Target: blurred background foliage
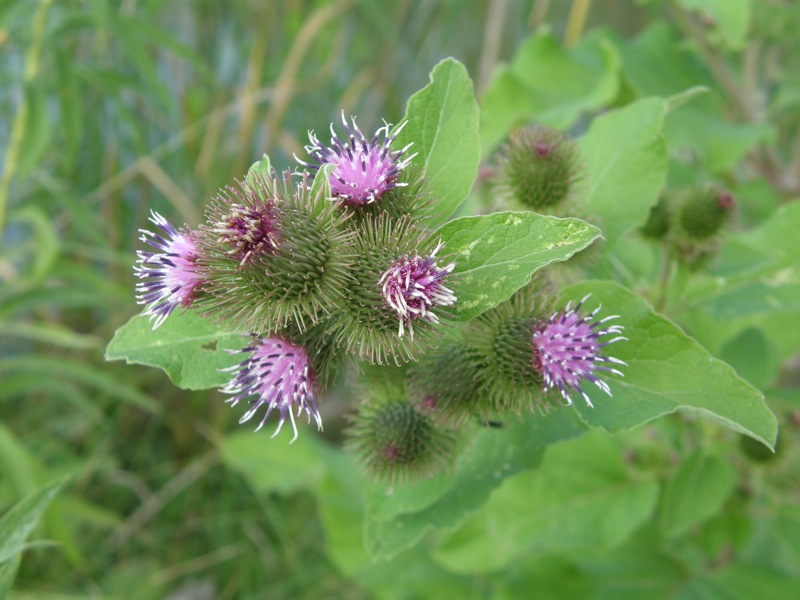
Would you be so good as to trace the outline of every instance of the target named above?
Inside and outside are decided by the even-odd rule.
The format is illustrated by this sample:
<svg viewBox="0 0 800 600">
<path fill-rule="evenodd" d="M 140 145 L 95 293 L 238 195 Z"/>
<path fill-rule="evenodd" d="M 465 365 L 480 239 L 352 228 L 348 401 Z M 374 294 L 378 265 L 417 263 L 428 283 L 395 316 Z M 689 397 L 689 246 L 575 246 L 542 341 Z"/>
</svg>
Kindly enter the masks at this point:
<svg viewBox="0 0 800 600">
<path fill-rule="evenodd" d="M 156 370 L 103 362 L 103 348 L 115 329 L 135 313 L 132 270 L 137 234 L 151 208 L 178 222 L 198 223 L 205 202 L 265 152 L 279 168 L 292 165 L 292 154 L 302 155 L 307 129 L 323 133 L 341 112 L 358 115 L 363 130 L 401 118 L 407 97 L 427 83 L 429 70 L 446 55 L 461 59 L 472 75 L 483 107 L 486 157 L 513 125 L 532 119 L 578 134 L 592 114 L 650 95 L 670 96 L 700 85 L 709 90 L 671 112 L 664 130 L 670 153 L 669 186 L 712 180 L 734 190 L 744 225 L 758 225 L 800 192 L 800 5 L 790 0 L 582 0 L 566 1 L 256 0 L 4 0 L 0 6 L 0 146 L 4 149 L 0 190 L 0 512 L 51 480 L 67 477 L 33 537 L 58 544 L 26 551 L 14 583 L 13 598 L 125 597 L 152 598 L 528 597 L 533 586 L 551 597 L 792 597 L 800 571 L 800 526 L 796 436 L 800 421 L 796 356 L 800 306 L 762 317 L 768 332 L 713 321 L 713 297 L 681 311 L 667 303 L 662 307 L 717 355 L 722 355 L 762 389 L 782 389 L 769 396 L 785 427 L 777 459 L 724 434 L 711 437 L 712 454 L 698 450 L 703 425 L 671 419 L 600 445 L 627 478 L 656 472 L 667 500 L 695 477 L 715 483 L 711 499 L 693 498 L 697 511 L 666 503 L 606 549 L 576 553 L 576 545 L 543 544 L 538 553 L 522 542 L 511 567 L 488 573 L 468 566 L 479 558 L 448 553 L 446 539 L 433 562 L 422 548 L 374 565 L 363 551 L 359 477 L 336 447 L 344 405 L 327 402 L 327 445 L 310 435 L 290 449 L 259 435 L 235 435 L 237 415 L 223 404 L 217 392 L 181 392 Z M 526 103 L 503 87 L 526 90 Z M 767 358 L 753 365 L 754 348 Z"/>
</svg>

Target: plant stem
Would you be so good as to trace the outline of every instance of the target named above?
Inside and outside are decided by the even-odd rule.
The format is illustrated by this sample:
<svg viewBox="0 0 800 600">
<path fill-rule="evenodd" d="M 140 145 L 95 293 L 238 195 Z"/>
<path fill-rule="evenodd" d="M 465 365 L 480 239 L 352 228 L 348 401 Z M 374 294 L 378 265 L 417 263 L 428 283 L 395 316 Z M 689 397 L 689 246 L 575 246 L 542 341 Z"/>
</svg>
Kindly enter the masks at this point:
<svg viewBox="0 0 800 600">
<path fill-rule="evenodd" d="M 21 101 L 14 119 L 5 158 L 3 172 L 0 178 L 0 246 L 2 243 L 10 184 L 17 168 L 20 149 L 24 138 L 26 124 L 28 116 L 28 105 L 23 91 Z M 39 62 L 47 15 L 47 13 L 53 0 L 40 0 L 33 21 L 33 38 L 26 56 L 23 75 L 23 87 L 27 87 L 35 78 L 38 72 Z"/>
<path fill-rule="evenodd" d="M 665 243 L 662 254 L 662 262 L 658 288 L 658 296 L 654 304 L 654 308 L 659 312 L 663 312 L 666 307 L 669 291 L 669 287 L 672 276 L 674 262 L 672 249 Z"/>
<path fill-rule="evenodd" d="M 571 47 L 575 45 L 580 38 L 584 28 L 591 4 L 591 0 L 573 0 L 566 28 L 564 39 L 564 47 Z"/>
</svg>

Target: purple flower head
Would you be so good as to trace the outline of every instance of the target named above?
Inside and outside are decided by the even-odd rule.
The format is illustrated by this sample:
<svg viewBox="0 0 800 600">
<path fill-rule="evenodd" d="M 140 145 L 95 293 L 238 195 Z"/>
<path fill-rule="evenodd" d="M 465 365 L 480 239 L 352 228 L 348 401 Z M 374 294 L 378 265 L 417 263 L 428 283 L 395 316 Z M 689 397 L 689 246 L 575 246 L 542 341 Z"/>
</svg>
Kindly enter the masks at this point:
<svg viewBox="0 0 800 600">
<path fill-rule="evenodd" d="M 280 414 L 278 426 L 272 438 L 279 433 L 288 415 L 294 432 L 293 443 L 298 437 L 293 409 L 296 408 L 298 418 L 305 410 L 309 420 L 313 417 L 319 430 L 322 430 L 322 423 L 315 397 L 316 378 L 306 350 L 302 347 L 278 337 L 256 337 L 256 342 L 238 352 L 251 353 L 250 357 L 237 365 L 226 370 L 234 373 L 234 377 L 221 391 L 235 396 L 227 401 L 233 405 L 244 399 L 253 396 L 249 400 L 250 407 L 240 420 L 240 424 L 250 420 L 262 406 L 266 405 L 266 412 L 256 430 L 262 429 L 273 409 L 277 409 Z"/>
<path fill-rule="evenodd" d="M 381 198 L 382 194 L 390 189 L 408 184 L 396 181 L 399 171 L 405 168 L 417 154 L 402 158 L 412 144 L 410 143 L 400 150 L 391 150 L 391 145 L 406 123 L 402 124 L 393 134 L 389 134 L 390 125 L 384 121 L 384 127 L 377 130 L 371 140 L 367 139 L 358 128 L 353 117 L 349 126 L 342 111 L 342 121 L 348 137 L 344 142 L 337 136 L 331 123 L 331 145 L 327 147 L 321 144 L 313 132 L 309 132 L 310 145 L 305 146 L 305 150 L 317 163 L 307 163 L 296 158 L 300 164 L 307 168 L 316 169 L 325 164 L 335 165 L 330 177 L 330 186 L 333 195 L 353 205 L 369 204 Z M 382 133 L 384 139 L 378 140 Z"/>
<path fill-rule="evenodd" d="M 409 329 L 409 334 L 413 338 L 413 320 L 422 319 L 431 323 L 438 323 L 440 319 L 430 310 L 435 306 L 450 306 L 457 300 L 453 292 L 442 284 L 445 277 L 453 271 L 455 263 L 440 268 L 435 261 L 436 253 L 444 246 L 440 242 L 429 257 L 423 258 L 417 255 L 400 257 L 382 276 L 378 283 L 383 287 L 381 291 L 385 304 L 394 310 L 400 318 L 399 329 L 399 336 L 403 337 L 405 328 Z"/>
<path fill-rule="evenodd" d="M 138 263 L 134 268 L 135 274 L 140 280 L 136 285 L 136 303 L 148 305 L 144 314 L 150 315 L 150 320 L 154 320 L 153 329 L 158 328 L 177 306 L 189 307 L 192 303 L 198 287 L 202 284 L 204 279 L 197 264 L 199 254 L 192 231 L 187 228 L 178 230 L 159 214 L 151 210 L 150 221 L 159 227 L 165 235 L 158 234 L 147 230 L 140 230 L 142 234 L 140 239 L 160 252 L 137 251 Z"/>
<path fill-rule="evenodd" d="M 215 225 L 214 230 L 219 236 L 218 243 L 230 246 L 228 253 L 239 258 L 241 266 L 261 253 L 274 253 L 277 247 L 279 238 L 278 221 L 274 201 L 261 201 L 255 195 L 250 204 L 233 204 L 219 222 Z"/>
<path fill-rule="evenodd" d="M 611 334 L 620 334 L 623 328 L 620 324 L 603 327 L 603 324 L 619 316 L 609 316 L 595 322 L 590 323 L 600 310 L 600 306 L 586 316 L 581 315 L 580 310 L 590 295 L 586 295 L 573 310 L 569 302 L 564 311 L 556 314 L 534 326 L 533 343 L 533 368 L 542 375 L 545 390 L 557 388 L 568 404 L 572 404 L 571 391 L 577 391 L 584 399 L 589 407 L 594 407 L 581 386 L 581 380 L 588 380 L 611 397 L 610 387 L 595 374 L 599 371 L 621 375 L 621 371 L 606 365 L 611 364 L 626 365 L 622 360 L 599 354 L 602 348 L 617 341 L 627 339 L 621 336 L 602 342 L 598 338 Z"/>
</svg>

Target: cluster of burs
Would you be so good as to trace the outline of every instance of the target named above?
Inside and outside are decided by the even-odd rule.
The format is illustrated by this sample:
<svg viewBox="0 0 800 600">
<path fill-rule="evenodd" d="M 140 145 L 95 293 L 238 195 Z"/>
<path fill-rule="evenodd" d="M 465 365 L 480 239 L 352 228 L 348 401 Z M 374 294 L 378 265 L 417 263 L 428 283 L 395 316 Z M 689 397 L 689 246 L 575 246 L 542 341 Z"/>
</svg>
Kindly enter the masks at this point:
<svg viewBox="0 0 800 600">
<path fill-rule="evenodd" d="M 155 212 L 150 218 L 159 231 L 141 231 L 149 250 L 137 252 L 137 299 L 157 329 L 178 306 L 217 320 L 222 328 L 249 336 L 239 363 L 228 369 L 229 381 L 222 389 L 231 405 L 246 404 L 241 423 L 257 418 L 259 430 L 274 410 L 278 433 L 288 419 L 297 438 L 296 418 L 304 416 L 323 429 L 318 403 L 321 395 L 347 373 L 356 373 L 357 407 L 345 436 L 356 458 L 371 476 L 392 484 L 407 483 L 445 470 L 453 463 L 460 434 L 467 424 L 492 424 L 499 414 L 570 403 L 574 393 L 592 405 L 583 387 L 589 382 L 610 395 L 608 385 L 598 376 L 604 373 L 622 374 L 614 367 L 624 363 L 601 352 L 623 328 L 582 309 L 583 301 L 553 313 L 546 293 L 550 288 L 540 277 L 503 304 L 458 327 L 448 319 L 458 301 L 458 260 L 426 224 L 426 212 L 437 200 L 429 194 L 412 145 L 392 148 L 399 130 L 386 124 L 370 138 L 342 116 L 345 135 L 339 137 L 332 126 L 330 145 L 323 145 L 312 132 L 301 171 L 277 173 L 264 161 L 253 166 L 244 181 L 223 190 L 208 206 L 203 225 L 177 228 Z M 568 200 L 579 168 L 573 144 L 559 134 L 539 128 L 519 132 L 506 147 L 497 171 L 502 174 L 496 195 L 541 213 Z"/>
</svg>

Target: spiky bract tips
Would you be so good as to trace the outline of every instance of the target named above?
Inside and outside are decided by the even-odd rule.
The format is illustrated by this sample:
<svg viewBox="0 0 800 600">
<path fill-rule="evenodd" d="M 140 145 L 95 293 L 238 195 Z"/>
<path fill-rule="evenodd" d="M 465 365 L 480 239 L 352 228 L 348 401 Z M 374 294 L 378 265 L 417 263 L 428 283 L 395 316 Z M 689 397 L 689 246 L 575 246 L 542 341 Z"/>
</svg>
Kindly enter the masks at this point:
<svg viewBox="0 0 800 600">
<path fill-rule="evenodd" d="M 506 190 L 517 204 L 525 208 L 539 212 L 552 212 L 570 197 L 580 176 L 580 161 L 577 149 L 569 137 L 553 129 L 535 126 L 523 128 L 512 134 L 508 143 L 503 150 L 500 168 L 501 176 L 500 185 L 502 190 Z"/>
<path fill-rule="evenodd" d="M 383 385 L 371 386 L 348 430 L 346 445 L 361 466 L 371 477 L 392 485 L 412 483 L 440 473 L 451 465 L 454 457 L 456 437 L 453 430 L 437 425 L 432 418 L 421 411 L 407 400 L 404 386 L 390 383 Z"/>
<path fill-rule="evenodd" d="M 287 171 L 280 179 L 255 174 L 251 180 L 229 188 L 217 198 L 208 214 L 208 226 L 202 230 L 201 240 L 206 254 L 210 297 L 203 305 L 204 310 L 226 320 L 241 330 L 264 332 L 278 329 L 294 322 L 302 328 L 319 321 L 332 312 L 346 293 L 354 260 L 352 244 L 355 233 L 345 225 L 349 216 L 318 195 L 312 197 L 306 174 L 296 186 Z"/>
<path fill-rule="evenodd" d="M 467 325 L 464 330 L 464 337 L 468 344 L 475 364 L 475 376 L 478 382 L 477 390 L 481 399 L 480 405 L 482 417 L 493 412 L 511 412 L 518 413 L 523 410 L 536 408 L 545 412 L 549 407 L 546 397 L 542 393 L 542 376 L 532 370 L 530 361 L 532 324 L 538 316 L 544 314 L 545 301 L 539 292 L 542 284 L 538 282 L 519 291 L 509 300 L 486 312 Z"/>
<path fill-rule="evenodd" d="M 408 383 L 409 397 L 420 412 L 429 416 L 437 423 L 444 423 L 456 426 L 461 424 L 475 416 L 484 417 L 493 409 L 485 400 L 485 395 L 476 376 L 476 362 L 468 344 L 455 337 L 437 349 L 426 354 L 410 369 Z"/>
<path fill-rule="evenodd" d="M 160 229 L 162 233 L 154 233 L 148 230 L 139 230 L 143 234 L 139 239 L 154 248 L 159 252 L 137 251 L 137 264 L 134 268 L 135 275 L 140 280 L 136 285 L 136 302 L 147 306 L 145 313 L 153 323 L 153 329 L 157 329 L 178 306 L 188 307 L 196 300 L 200 289 L 206 281 L 206 274 L 201 266 L 201 252 L 197 244 L 196 232 L 191 231 L 187 226 L 178 230 L 158 213 L 151 211 L 150 221 Z"/>
<path fill-rule="evenodd" d="M 308 353 L 304 347 L 282 337 L 254 336 L 252 343 L 238 353 L 250 354 L 248 358 L 228 370 L 234 375 L 232 379 L 221 391 L 234 397 L 226 401 L 234 405 L 243 400 L 247 400 L 250 406 L 239 422 L 247 422 L 264 407 L 263 416 L 256 430 L 263 427 L 273 410 L 279 413 L 278 426 L 272 437 L 277 436 L 288 416 L 294 432 L 292 443 L 298 436 L 294 411 L 299 417 L 305 411 L 309 421 L 313 418 L 319 430 L 323 428 L 316 401 L 316 375 L 312 368 Z"/>
<path fill-rule="evenodd" d="M 592 383 L 611 397 L 611 391 L 607 383 L 598 376 L 604 373 L 610 373 L 622 376 L 621 372 L 612 365 L 627 365 L 623 361 L 603 354 L 603 349 L 614 342 L 627 339 L 619 335 L 624 327 L 617 325 L 605 325 L 610 321 L 619 317 L 615 315 L 593 321 L 601 309 L 600 305 L 590 313 L 581 310 L 589 296 L 585 296 L 573 309 L 571 302 L 562 310 L 534 324 L 532 334 L 532 351 L 531 358 L 532 370 L 542 378 L 545 389 L 558 391 L 567 404 L 572 404 L 572 395 L 576 393 L 583 397 L 588 406 L 594 406 L 583 387 L 584 382 Z M 600 339 L 610 335 L 617 335 L 611 339 Z"/>
<path fill-rule="evenodd" d="M 387 191 L 406 184 L 398 179 L 399 174 L 417 154 L 406 155 L 412 144 L 398 150 L 392 150 L 391 146 L 398 134 L 406 124 L 404 122 L 390 134 L 390 125 L 385 122 L 383 127 L 377 130 L 371 139 L 366 138 L 357 126 L 354 117 L 348 123 L 342 111 L 342 121 L 346 134 L 344 139 L 339 139 L 331 123 L 331 141 L 329 147 L 322 144 L 313 132 L 309 132 L 309 144 L 304 148 L 314 162 L 307 162 L 297 159 L 300 164 L 314 171 L 326 163 L 334 166 L 329 179 L 331 193 L 348 204 L 359 206 L 373 203 L 381 200 Z"/>
<path fill-rule="evenodd" d="M 370 362 L 384 364 L 391 360 L 397 363 L 410 361 L 421 346 L 429 346 L 439 332 L 438 325 L 441 316 L 446 316 L 446 309 L 456 300 L 449 288 L 452 268 L 446 259 L 436 254 L 437 246 L 426 231 L 407 218 L 395 220 L 386 215 L 380 215 L 377 219 L 367 218 L 359 229 L 354 244 L 357 268 L 352 271 L 353 283 L 337 314 L 332 319 L 334 332 L 340 345 Z"/>
</svg>

